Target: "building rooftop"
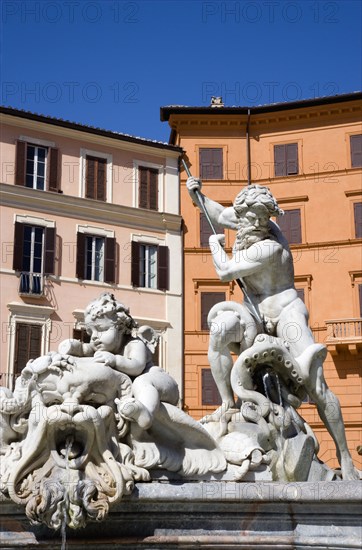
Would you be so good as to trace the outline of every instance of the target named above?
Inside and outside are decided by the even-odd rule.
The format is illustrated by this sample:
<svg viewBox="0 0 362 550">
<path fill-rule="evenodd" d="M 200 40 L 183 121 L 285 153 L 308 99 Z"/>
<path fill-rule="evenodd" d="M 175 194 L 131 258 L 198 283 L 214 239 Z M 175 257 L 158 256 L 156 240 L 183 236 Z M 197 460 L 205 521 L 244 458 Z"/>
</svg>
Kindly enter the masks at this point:
<svg viewBox="0 0 362 550">
<path fill-rule="evenodd" d="M 183 152 L 182 148 L 163 142 L 130 135 L 125 133 L 117 132 L 88 125 L 82 124 L 59 118 L 49 116 L 7 106 L 0 106 L 0 113 L 4 114 L 36 121 L 62 127 L 110 138 L 133 143 L 180 152 Z"/>
<path fill-rule="evenodd" d="M 307 107 L 320 106 L 327 104 L 333 104 L 362 99 L 362 92 L 357 91 L 346 94 L 342 94 L 331 96 L 326 96 L 289 102 L 285 102 L 266 104 L 255 106 L 225 106 L 221 103 L 207 106 L 193 106 L 173 105 L 165 106 L 160 108 L 160 115 L 161 121 L 168 121 L 171 114 L 196 114 L 200 115 L 205 114 L 221 115 L 230 114 L 246 114 L 250 111 L 251 114 L 255 114 L 289 110 Z"/>
</svg>

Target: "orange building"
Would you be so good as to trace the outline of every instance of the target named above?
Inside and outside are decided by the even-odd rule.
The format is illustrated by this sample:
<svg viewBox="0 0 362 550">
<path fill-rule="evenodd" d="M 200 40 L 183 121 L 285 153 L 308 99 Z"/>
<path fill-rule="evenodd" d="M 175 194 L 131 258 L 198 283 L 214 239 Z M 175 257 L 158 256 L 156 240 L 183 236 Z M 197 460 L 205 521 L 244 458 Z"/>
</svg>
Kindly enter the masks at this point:
<svg viewBox="0 0 362 550">
<path fill-rule="evenodd" d="M 210 107 L 194 107 L 172 106 L 161 108 L 161 120 L 169 122 L 171 129 L 170 143 L 185 148 L 192 174 L 202 178 L 204 195 L 226 206 L 230 205 L 241 188 L 251 182 L 268 186 L 285 212 L 285 216 L 277 220 L 290 243 L 295 265 L 295 286 L 309 309 L 311 326 L 316 341 L 325 343 L 329 351 L 325 365 L 325 373 L 328 384 L 340 400 L 346 427 L 348 443 L 356 464 L 362 467 L 357 448 L 361 444 L 362 290 L 362 159 L 361 92 L 345 95 L 256 107 L 225 107 L 217 97 Z M 207 313 L 214 303 L 226 299 L 242 301 L 241 292 L 235 283 L 221 283 L 215 273 L 208 245 L 210 230 L 204 217 L 190 199 L 185 185 L 186 173 L 181 172 L 181 213 L 185 221 L 184 252 L 184 328 L 185 332 L 184 407 L 195 419 L 216 408 L 220 399 L 211 375 L 207 357 L 208 338 Z M 303 403 L 301 413 L 314 430 L 321 445 L 320 458 L 332 466 L 336 465 L 334 444 L 319 418 L 316 408 L 312 403 Z M 232 231 L 225 231 L 227 251 L 230 255 L 235 236 Z"/>
</svg>

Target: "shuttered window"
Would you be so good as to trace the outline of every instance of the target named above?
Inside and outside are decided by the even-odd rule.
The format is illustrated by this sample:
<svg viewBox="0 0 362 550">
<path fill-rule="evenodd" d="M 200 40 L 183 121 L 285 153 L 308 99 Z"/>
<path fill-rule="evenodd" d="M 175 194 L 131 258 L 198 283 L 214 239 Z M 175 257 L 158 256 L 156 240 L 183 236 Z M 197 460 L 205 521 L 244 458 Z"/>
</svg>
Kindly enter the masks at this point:
<svg viewBox="0 0 362 550">
<path fill-rule="evenodd" d="M 201 330 L 209 330 L 207 319 L 209 312 L 214 305 L 220 302 L 225 301 L 226 297 L 225 292 L 201 292 Z"/>
<path fill-rule="evenodd" d="M 103 158 L 100 158 L 86 155 L 86 177 L 85 194 L 86 198 L 94 199 L 102 201 L 106 201 L 106 176 L 107 160 Z"/>
<path fill-rule="evenodd" d="M 139 167 L 139 208 L 149 209 L 154 210 L 158 210 L 158 179 L 159 173 L 157 169 L 150 168 L 144 167 Z"/>
<path fill-rule="evenodd" d="M 210 226 L 204 213 L 200 212 L 200 246 L 203 247 L 209 247 L 209 238 L 213 233 L 213 232 Z M 214 228 L 217 234 L 223 234 L 224 232 L 224 228 L 218 224 L 214 224 Z"/>
<path fill-rule="evenodd" d="M 350 136 L 351 161 L 351 166 L 354 167 L 361 167 L 362 165 L 362 134 L 358 135 Z"/>
<path fill-rule="evenodd" d="M 35 359 L 41 355 L 41 347 L 42 329 L 41 325 L 34 325 L 26 323 L 17 323 L 16 326 L 14 370 L 15 374 L 20 373 L 30 359 Z"/>
<path fill-rule="evenodd" d="M 132 241 L 131 283 L 134 287 L 153 288 L 165 291 L 169 289 L 169 249 L 165 246 L 159 246 L 151 244 Z"/>
<path fill-rule="evenodd" d="M 295 209 L 291 210 L 285 210 L 284 215 L 277 218 L 277 222 L 283 234 L 289 243 L 290 244 L 297 244 L 302 242 L 301 221 L 301 214 L 300 209 Z"/>
<path fill-rule="evenodd" d="M 202 405 L 212 405 L 216 406 L 221 405 L 222 401 L 218 390 L 210 369 L 202 369 L 201 371 L 202 381 L 201 379 L 202 389 Z"/>
<path fill-rule="evenodd" d="M 355 237 L 358 238 L 362 238 L 362 202 L 357 202 L 359 203 L 354 203 L 354 215 L 355 233 Z"/>
<path fill-rule="evenodd" d="M 73 329 L 73 338 L 79 340 L 83 343 L 89 343 L 90 341 L 90 336 L 87 332 L 85 328 L 80 328 L 82 329 Z"/>
<path fill-rule="evenodd" d="M 15 224 L 14 241 L 13 269 L 20 272 L 20 284 L 19 291 L 23 294 L 41 295 L 43 291 L 43 275 L 54 274 L 55 266 L 55 253 L 56 239 L 55 228 L 28 225 L 17 222 Z"/>
<path fill-rule="evenodd" d="M 115 238 L 103 237 L 96 235 L 90 235 L 79 232 L 77 234 L 77 248 L 76 271 L 76 276 L 81 279 L 91 280 L 105 282 L 111 284 L 115 283 L 116 263 L 116 242 Z"/>
<path fill-rule="evenodd" d="M 274 173 L 276 177 L 282 176 L 295 175 L 299 174 L 298 163 L 298 143 L 291 143 L 293 144 L 274 145 Z"/>
<path fill-rule="evenodd" d="M 219 180 L 223 179 L 223 148 L 199 148 L 199 168 L 200 178 L 207 180 Z"/>
<path fill-rule="evenodd" d="M 305 292 L 303 288 L 296 288 L 296 291 L 299 299 L 300 298 L 305 304 Z"/>
<path fill-rule="evenodd" d="M 20 185 L 39 190 L 47 190 L 56 192 L 60 190 L 59 166 L 59 150 L 55 148 L 42 146 L 24 142 L 19 140 L 16 144 L 15 184 Z"/>
</svg>

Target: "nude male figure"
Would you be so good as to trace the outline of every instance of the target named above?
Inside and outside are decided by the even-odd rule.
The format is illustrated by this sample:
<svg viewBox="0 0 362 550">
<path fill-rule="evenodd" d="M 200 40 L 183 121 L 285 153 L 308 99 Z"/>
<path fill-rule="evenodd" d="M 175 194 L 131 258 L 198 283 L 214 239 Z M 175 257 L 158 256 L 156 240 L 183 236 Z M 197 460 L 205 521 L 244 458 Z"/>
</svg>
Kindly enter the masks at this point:
<svg viewBox="0 0 362 550">
<path fill-rule="evenodd" d="M 308 312 L 303 302 L 298 296 L 294 286 L 294 272 L 292 256 L 287 242 L 276 224 L 269 218 L 282 213 L 270 191 L 266 187 L 252 185 L 241 191 L 235 199 L 233 207 L 226 208 L 200 193 L 201 181 L 192 177 L 187 180 L 187 188 L 192 199 L 199 207 L 201 198 L 213 223 L 237 231 L 232 257 L 228 258 L 223 249 L 225 235 L 212 235 L 209 240 L 214 266 L 221 281 L 227 282 L 238 278 L 242 279 L 249 299 L 260 314 L 261 323 L 253 316 L 247 300 L 233 309 L 225 303 L 215 306 L 216 317 L 212 318 L 213 309 L 208 318 L 219 328 L 210 332 L 208 356 L 214 378 L 222 399 L 222 405 L 209 419 L 217 419 L 235 404 L 229 376 L 233 365 L 230 349 L 238 354 L 250 346 L 258 333 L 265 332 L 288 342 L 291 353 L 300 367 L 304 386 L 311 399 L 316 403 L 319 414 L 335 443 L 344 479 L 359 479 L 348 450 L 339 401 L 328 387 L 324 377 L 323 364 L 326 354 L 325 346 L 315 343 L 308 322 Z"/>
</svg>

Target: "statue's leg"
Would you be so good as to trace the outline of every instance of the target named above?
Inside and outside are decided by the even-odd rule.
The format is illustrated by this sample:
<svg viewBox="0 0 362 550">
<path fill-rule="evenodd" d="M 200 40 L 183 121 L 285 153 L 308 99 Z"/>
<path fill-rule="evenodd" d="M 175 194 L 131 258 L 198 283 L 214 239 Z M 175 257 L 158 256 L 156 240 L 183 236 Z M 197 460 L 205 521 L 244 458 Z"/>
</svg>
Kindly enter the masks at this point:
<svg viewBox="0 0 362 550">
<path fill-rule="evenodd" d="M 220 311 L 216 316 L 211 319 L 210 326 L 210 335 L 208 353 L 208 358 L 213 376 L 222 400 L 222 404 L 214 413 L 203 418 L 202 422 L 216 421 L 221 419 L 224 414 L 230 409 L 234 407 L 234 396 L 230 380 L 230 375 L 233 365 L 230 349 L 238 353 L 244 349 L 246 337 L 252 342 L 257 333 L 254 322 L 250 327 L 250 315 L 246 311 L 243 320 L 239 311 L 237 313 L 231 309 Z"/>
<path fill-rule="evenodd" d="M 337 456 L 341 466 L 342 476 L 344 480 L 356 480 L 360 477 L 358 472 L 354 467 L 350 453 L 348 449 L 343 420 L 339 401 L 335 394 L 329 389 L 324 377 L 323 368 L 323 359 L 319 360 L 317 358 L 312 364 L 310 369 L 309 376 L 304 383 L 309 396 L 316 404 L 318 411 L 320 417 L 334 441 L 336 446 Z"/>
<path fill-rule="evenodd" d="M 150 427 L 155 413 L 159 407 L 161 400 L 172 404 L 177 405 L 179 398 L 179 393 L 176 381 L 167 373 L 157 366 L 151 368 L 148 372 L 137 377 L 134 381 L 132 385 L 133 398 L 128 398 L 123 401 L 121 412 L 124 417 L 130 420 L 137 422 L 141 428 L 146 429 Z"/>
<path fill-rule="evenodd" d="M 289 343 L 291 352 L 300 368 L 306 390 L 311 399 L 316 403 L 319 415 L 335 443 L 338 457 L 341 467 L 343 479 L 359 479 L 359 474 L 353 465 L 352 460 L 347 444 L 344 426 L 339 400 L 329 388 L 324 378 L 323 365 L 326 355 L 326 349 L 324 345 L 315 343 L 310 329 L 308 325 L 308 314 L 304 305 L 298 300 L 293 308 L 289 308 L 286 312 L 281 315 L 277 330 L 278 335 Z"/>
</svg>

